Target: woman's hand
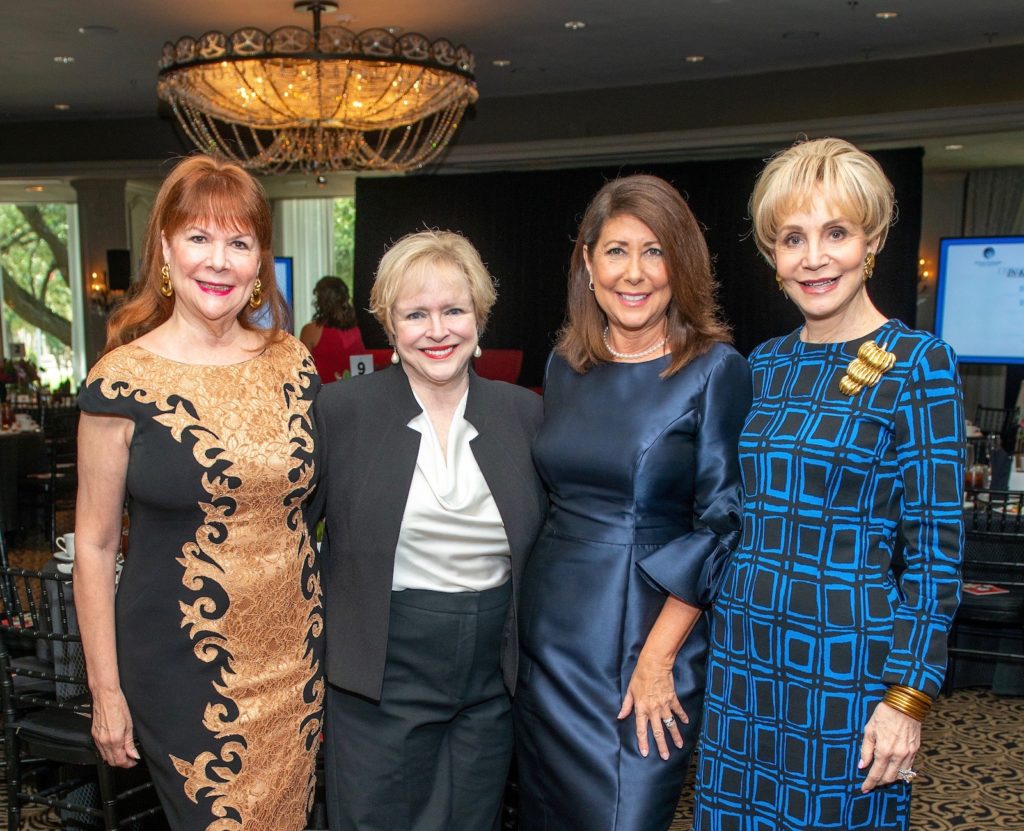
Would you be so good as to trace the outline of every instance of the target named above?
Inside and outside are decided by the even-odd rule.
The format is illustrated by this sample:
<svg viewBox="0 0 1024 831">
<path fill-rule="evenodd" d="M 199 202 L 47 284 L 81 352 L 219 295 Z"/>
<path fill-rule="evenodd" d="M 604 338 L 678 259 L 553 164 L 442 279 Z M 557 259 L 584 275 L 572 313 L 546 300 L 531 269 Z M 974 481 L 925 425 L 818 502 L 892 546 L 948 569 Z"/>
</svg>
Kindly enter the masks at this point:
<svg viewBox="0 0 1024 831">
<path fill-rule="evenodd" d="M 130 768 L 135 766 L 140 757 L 134 743 L 132 720 L 123 693 L 119 691 L 93 696 L 92 737 L 101 756 L 107 764 L 117 767 Z"/>
<path fill-rule="evenodd" d="M 870 769 L 862 787 L 862 792 L 867 793 L 878 785 L 891 784 L 897 780 L 899 770 L 910 770 L 920 745 L 921 735 L 921 723 L 883 703 L 879 703 L 866 726 L 858 769 L 862 770 L 870 765 Z"/>
<path fill-rule="evenodd" d="M 676 695 L 672 670 L 672 663 L 660 664 L 641 653 L 631 679 L 618 716 L 621 721 L 635 710 L 635 722 L 638 747 L 642 756 L 646 757 L 649 753 L 648 726 L 653 734 L 661 758 L 667 760 L 670 755 L 666 738 L 666 731 L 677 748 L 681 749 L 684 745 L 678 722 L 686 724 L 690 721 Z"/>
</svg>

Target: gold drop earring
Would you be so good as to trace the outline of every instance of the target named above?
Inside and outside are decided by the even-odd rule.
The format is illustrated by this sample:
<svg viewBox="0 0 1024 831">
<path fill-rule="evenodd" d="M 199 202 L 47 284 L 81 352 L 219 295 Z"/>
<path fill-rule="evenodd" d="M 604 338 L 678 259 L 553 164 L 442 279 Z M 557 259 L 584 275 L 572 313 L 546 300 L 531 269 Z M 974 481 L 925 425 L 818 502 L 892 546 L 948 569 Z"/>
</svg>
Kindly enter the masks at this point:
<svg viewBox="0 0 1024 831">
<path fill-rule="evenodd" d="M 161 270 L 162 279 L 161 280 L 160 290 L 162 295 L 169 298 L 169 297 L 173 296 L 174 292 L 170 277 L 169 265 L 165 264 Z"/>
</svg>

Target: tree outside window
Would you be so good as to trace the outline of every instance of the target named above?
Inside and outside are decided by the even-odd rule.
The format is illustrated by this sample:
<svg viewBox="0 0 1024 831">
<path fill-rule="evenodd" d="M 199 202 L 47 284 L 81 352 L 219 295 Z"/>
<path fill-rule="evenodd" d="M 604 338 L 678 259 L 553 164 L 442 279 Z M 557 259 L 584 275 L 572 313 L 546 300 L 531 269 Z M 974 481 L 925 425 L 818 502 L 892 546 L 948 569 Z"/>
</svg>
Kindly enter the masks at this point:
<svg viewBox="0 0 1024 831">
<path fill-rule="evenodd" d="M 4 322 L 11 341 L 25 343 L 28 357 L 38 366 L 42 382 L 48 386 L 56 386 L 72 376 L 72 301 L 68 254 L 68 218 L 64 204 L 0 204 L 0 270 L 3 274 Z"/>
<path fill-rule="evenodd" d="M 351 293 L 353 289 L 354 271 L 353 267 L 354 245 L 355 199 L 349 197 L 335 199 L 333 205 L 333 251 L 334 275 L 340 277 L 347 285 Z"/>
</svg>

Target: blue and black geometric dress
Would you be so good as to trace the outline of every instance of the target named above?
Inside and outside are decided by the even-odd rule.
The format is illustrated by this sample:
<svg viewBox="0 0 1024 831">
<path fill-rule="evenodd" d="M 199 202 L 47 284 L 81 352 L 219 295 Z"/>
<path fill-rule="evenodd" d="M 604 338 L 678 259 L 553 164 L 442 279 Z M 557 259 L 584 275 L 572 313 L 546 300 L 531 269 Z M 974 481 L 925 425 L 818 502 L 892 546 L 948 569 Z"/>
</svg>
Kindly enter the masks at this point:
<svg viewBox="0 0 1024 831">
<path fill-rule="evenodd" d="M 947 633 L 959 600 L 964 442 L 962 396 L 953 351 L 939 339 L 892 320 L 864 338 L 845 343 L 803 344 L 798 332 L 764 343 L 750 356 L 755 398 L 739 444 L 744 491 L 743 537 L 727 569 L 714 610 L 694 827 L 700 831 L 784 831 L 836 829 L 907 829 L 911 787 L 901 782 L 860 793 L 866 772 L 857 769 L 864 727 L 888 684 L 906 685 L 936 696 L 945 672 Z M 862 343 L 869 338 L 896 354 L 896 363 L 876 384 L 850 397 L 840 392 L 839 383 Z M 891 563 L 898 537 L 904 540 L 906 569 L 898 579 Z"/>
</svg>

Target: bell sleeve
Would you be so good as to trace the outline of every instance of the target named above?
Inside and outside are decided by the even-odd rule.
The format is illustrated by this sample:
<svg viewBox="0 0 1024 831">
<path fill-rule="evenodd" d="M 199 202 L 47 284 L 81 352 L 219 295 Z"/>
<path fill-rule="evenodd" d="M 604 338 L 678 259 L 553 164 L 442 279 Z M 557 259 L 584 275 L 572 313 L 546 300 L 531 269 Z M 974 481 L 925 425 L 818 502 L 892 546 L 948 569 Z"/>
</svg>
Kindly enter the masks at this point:
<svg viewBox="0 0 1024 831">
<path fill-rule="evenodd" d="M 738 460 L 738 440 L 752 401 L 752 385 L 749 365 L 742 356 L 730 349 L 711 369 L 699 400 L 694 469 L 679 474 L 694 476 L 693 530 L 678 537 L 644 557 L 637 563 L 642 575 L 656 588 L 693 606 L 706 607 L 713 602 L 730 555 L 739 540 L 742 522 L 740 470 Z"/>
</svg>

